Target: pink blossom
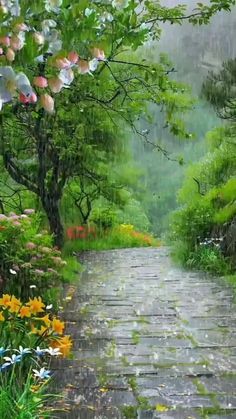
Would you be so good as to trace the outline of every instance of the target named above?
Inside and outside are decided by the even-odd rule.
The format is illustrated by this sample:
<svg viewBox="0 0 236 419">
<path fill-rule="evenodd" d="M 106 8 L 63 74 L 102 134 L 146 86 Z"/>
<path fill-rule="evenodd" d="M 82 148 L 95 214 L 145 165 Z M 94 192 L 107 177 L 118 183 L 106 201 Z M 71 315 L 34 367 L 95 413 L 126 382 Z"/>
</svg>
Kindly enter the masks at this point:
<svg viewBox="0 0 236 419">
<path fill-rule="evenodd" d="M 8 48 L 6 53 L 6 57 L 8 61 L 13 62 L 15 59 L 15 53 L 13 49 L 12 48 Z"/>
<path fill-rule="evenodd" d="M 0 39 L 0 44 L 4 46 L 9 47 L 10 45 L 10 37 L 8 36 L 1 36 Z"/>
<path fill-rule="evenodd" d="M 75 64 L 77 63 L 79 58 L 78 54 L 74 51 L 71 51 L 68 55 L 68 59 L 71 63 Z"/>
<path fill-rule="evenodd" d="M 27 31 L 28 29 L 27 25 L 24 23 L 19 23 L 15 25 L 14 29 L 19 32 L 22 31 Z"/>
<path fill-rule="evenodd" d="M 104 51 L 98 48 L 94 48 L 92 52 L 93 52 L 93 56 L 99 60 L 104 61 L 105 59 L 105 55 Z"/>
<path fill-rule="evenodd" d="M 0 46 L 0 55 L 4 54 L 3 53 L 3 50 Z"/>
<path fill-rule="evenodd" d="M 48 86 L 48 82 L 46 78 L 42 76 L 38 76 L 34 78 L 33 83 L 36 87 L 43 88 L 47 87 Z"/>
<path fill-rule="evenodd" d="M 40 101 L 42 106 L 45 110 L 45 111 L 49 113 L 53 113 L 54 109 L 54 99 L 48 94 L 43 94 L 42 96 L 41 94 Z"/>
<path fill-rule="evenodd" d="M 29 243 L 26 243 L 26 247 L 28 250 L 32 250 L 36 248 L 37 247 L 35 243 L 31 242 L 27 242 Z"/>
<path fill-rule="evenodd" d="M 31 95 L 29 98 L 29 103 L 33 103 L 32 104 L 37 102 L 37 96 L 33 91 Z"/>
<path fill-rule="evenodd" d="M 30 103 L 29 102 L 29 98 L 27 97 L 22 93 L 20 93 L 19 96 L 19 101 L 24 104 Z"/>
<path fill-rule="evenodd" d="M 78 67 L 79 71 L 81 74 L 85 74 L 90 72 L 89 63 L 87 61 L 83 60 L 79 60 Z"/>
<path fill-rule="evenodd" d="M 36 213 L 35 212 L 35 210 L 33 209 L 25 209 L 24 212 L 24 214 L 29 215 Z"/>
<path fill-rule="evenodd" d="M 38 275 L 43 275 L 44 273 L 44 271 L 40 269 L 36 269 L 35 268 L 34 273 Z"/>
<path fill-rule="evenodd" d="M 71 64 L 69 60 L 66 58 L 57 58 L 55 62 L 55 64 L 58 69 L 62 69 L 69 68 Z"/>
<path fill-rule="evenodd" d="M 13 223 L 12 224 L 17 227 L 21 226 L 21 223 L 18 221 L 13 221 Z"/>
<path fill-rule="evenodd" d="M 59 93 L 61 90 L 63 86 L 63 82 L 57 77 L 51 79 L 49 79 L 48 82 L 50 88 L 53 93 Z"/>
<path fill-rule="evenodd" d="M 10 44 L 13 50 L 16 51 L 22 49 L 23 45 L 23 41 L 16 35 L 15 35 L 11 38 L 10 43 Z"/>
</svg>

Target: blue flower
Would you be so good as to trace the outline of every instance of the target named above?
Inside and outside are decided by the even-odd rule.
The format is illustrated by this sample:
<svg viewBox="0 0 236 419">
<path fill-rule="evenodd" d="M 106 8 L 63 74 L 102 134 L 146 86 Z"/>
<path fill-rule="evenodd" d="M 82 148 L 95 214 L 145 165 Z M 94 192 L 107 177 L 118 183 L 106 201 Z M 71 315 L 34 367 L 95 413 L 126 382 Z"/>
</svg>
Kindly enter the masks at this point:
<svg viewBox="0 0 236 419">
<path fill-rule="evenodd" d="M 2 347 L 0 347 L 0 357 L 1 357 L 9 350 Z"/>
<path fill-rule="evenodd" d="M 37 370 L 33 369 L 34 375 L 36 377 L 40 379 L 49 379 L 50 377 L 50 373 L 51 373 L 48 369 L 47 371 L 44 367 L 39 370 Z"/>
<path fill-rule="evenodd" d="M 41 349 L 39 346 L 34 350 L 37 356 L 39 357 L 44 355 L 45 353 L 45 349 Z"/>
</svg>

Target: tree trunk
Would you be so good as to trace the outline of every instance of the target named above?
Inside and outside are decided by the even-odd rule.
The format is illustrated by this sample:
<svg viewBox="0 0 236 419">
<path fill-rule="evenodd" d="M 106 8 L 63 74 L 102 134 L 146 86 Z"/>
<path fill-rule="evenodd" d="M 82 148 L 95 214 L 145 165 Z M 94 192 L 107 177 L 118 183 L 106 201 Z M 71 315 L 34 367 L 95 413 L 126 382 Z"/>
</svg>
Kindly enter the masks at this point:
<svg viewBox="0 0 236 419">
<path fill-rule="evenodd" d="M 64 229 L 61 220 L 59 208 L 59 204 L 60 200 L 56 198 L 53 194 L 46 194 L 46 196 L 42 197 L 42 204 L 47 216 L 49 223 L 51 235 L 52 233 L 54 237 L 54 245 L 61 249 L 63 245 L 64 239 Z"/>
</svg>

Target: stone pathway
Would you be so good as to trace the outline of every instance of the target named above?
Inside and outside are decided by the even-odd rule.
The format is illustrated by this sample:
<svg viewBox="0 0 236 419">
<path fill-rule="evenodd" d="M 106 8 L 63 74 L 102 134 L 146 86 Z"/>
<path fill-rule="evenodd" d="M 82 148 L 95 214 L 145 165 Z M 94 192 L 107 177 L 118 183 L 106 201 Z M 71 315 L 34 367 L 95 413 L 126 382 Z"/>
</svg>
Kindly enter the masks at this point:
<svg viewBox="0 0 236 419">
<path fill-rule="evenodd" d="M 65 413 L 60 414 L 59 418 L 82 419 L 115 419 L 126 418 L 151 419 L 236 418 L 236 317 L 235 306 L 230 288 L 224 287 L 218 281 L 196 273 L 185 272 L 171 264 L 167 248 L 154 249 L 146 248 L 84 253 L 82 259 L 86 267 L 80 285 L 66 311 L 64 316 L 68 323 L 67 332 L 72 334 L 74 341 L 74 359 L 70 360 L 60 361 L 56 374 L 58 389 L 63 392 Z"/>
</svg>

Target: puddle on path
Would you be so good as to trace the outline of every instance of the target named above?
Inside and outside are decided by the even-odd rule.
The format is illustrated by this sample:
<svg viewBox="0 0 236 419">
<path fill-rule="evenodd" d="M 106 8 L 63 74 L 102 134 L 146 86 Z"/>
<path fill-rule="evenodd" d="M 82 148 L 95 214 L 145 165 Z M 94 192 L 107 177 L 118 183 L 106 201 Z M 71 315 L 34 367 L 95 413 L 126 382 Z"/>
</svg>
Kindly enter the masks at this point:
<svg viewBox="0 0 236 419">
<path fill-rule="evenodd" d="M 62 392 L 64 413 L 60 413 L 58 417 L 72 419 L 150 419 L 159 418 L 163 419 L 236 418 L 236 318 L 235 305 L 229 288 L 223 288 L 218 281 L 173 267 L 168 256 L 168 252 L 166 248 L 129 249 L 101 252 L 87 252 L 83 254 L 83 261 L 86 267 L 80 285 L 66 311 L 64 317 L 68 323 L 67 332 L 73 335 L 74 343 L 74 356 L 72 360 L 59 361 L 55 375 L 57 391 Z"/>
</svg>

